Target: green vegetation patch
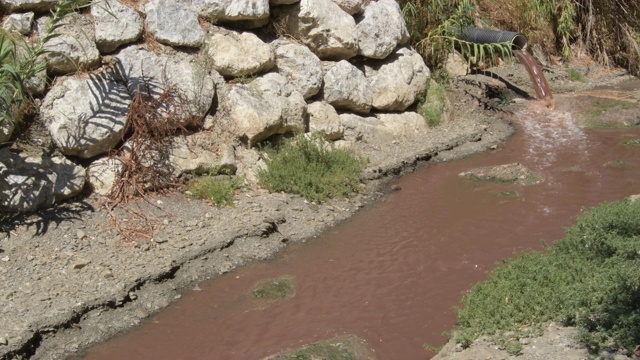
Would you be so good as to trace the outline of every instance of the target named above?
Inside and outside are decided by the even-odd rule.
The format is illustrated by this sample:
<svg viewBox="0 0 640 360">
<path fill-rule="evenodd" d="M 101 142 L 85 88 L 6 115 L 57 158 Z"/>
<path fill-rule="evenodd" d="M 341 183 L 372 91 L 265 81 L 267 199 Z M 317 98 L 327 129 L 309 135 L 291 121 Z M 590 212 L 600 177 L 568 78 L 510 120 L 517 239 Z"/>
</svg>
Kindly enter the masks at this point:
<svg viewBox="0 0 640 360">
<path fill-rule="evenodd" d="M 640 202 L 620 201 L 602 205 L 580 215 L 575 225 L 567 229 L 566 237 L 552 246 L 547 247 L 546 252 L 531 252 L 503 262 L 490 274 L 487 280 L 474 286 L 462 301 L 462 306 L 458 313 L 460 341 L 468 343 L 483 335 L 493 336 L 495 342 L 517 340 L 519 336 L 528 337 L 521 332 L 532 325 L 553 321 L 581 329 L 581 342 L 597 352 L 601 347 L 614 345 L 632 351 L 640 342 L 640 249 Z"/>
<path fill-rule="evenodd" d="M 571 81 L 582 82 L 586 82 L 586 78 L 583 73 L 573 68 L 567 68 L 566 70 L 568 79 Z"/>
<path fill-rule="evenodd" d="M 434 81 L 430 80 L 424 95 L 418 100 L 417 112 L 424 117 L 430 127 L 436 127 L 442 123 L 445 112 L 447 98 L 446 97 L 446 91 L 445 86 Z"/>
<path fill-rule="evenodd" d="M 621 160 L 613 160 L 615 161 L 611 161 L 604 164 L 604 166 L 608 167 L 619 168 L 626 168 L 630 166 L 630 164 L 625 161 Z"/>
<path fill-rule="evenodd" d="M 199 177 L 194 179 L 187 184 L 187 188 L 191 193 L 193 197 L 210 201 L 217 206 L 229 205 L 233 204 L 233 197 L 235 190 L 239 188 L 239 179 L 224 175 L 217 176 L 213 175 L 206 175 L 208 176 Z"/>
<path fill-rule="evenodd" d="M 268 299 L 282 299 L 293 295 L 295 291 L 294 283 L 292 278 L 288 276 L 284 276 L 276 279 L 265 282 L 258 285 L 252 292 L 253 296 L 257 298 Z"/>
<path fill-rule="evenodd" d="M 632 140 L 628 140 L 623 142 L 623 145 L 627 147 L 640 147 L 640 139 L 634 139 Z"/>
<path fill-rule="evenodd" d="M 298 194 L 310 201 L 324 201 L 330 198 L 339 197 L 346 197 L 357 191 L 361 183 L 362 175 L 366 161 L 358 157 L 350 150 L 338 148 L 318 138 L 308 138 L 304 136 L 299 136 L 292 140 L 286 140 L 280 147 L 268 147 L 264 149 L 266 168 L 258 172 L 258 177 L 261 185 L 273 192 L 284 192 Z"/>
<path fill-rule="evenodd" d="M 353 335 L 343 335 L 336 338 L 304 346 L 302 348 L 267 357 L 268 360 L 344 360 L 367 359 L 376 359 L 377 357 L 365 340 Z"/>
</svg>

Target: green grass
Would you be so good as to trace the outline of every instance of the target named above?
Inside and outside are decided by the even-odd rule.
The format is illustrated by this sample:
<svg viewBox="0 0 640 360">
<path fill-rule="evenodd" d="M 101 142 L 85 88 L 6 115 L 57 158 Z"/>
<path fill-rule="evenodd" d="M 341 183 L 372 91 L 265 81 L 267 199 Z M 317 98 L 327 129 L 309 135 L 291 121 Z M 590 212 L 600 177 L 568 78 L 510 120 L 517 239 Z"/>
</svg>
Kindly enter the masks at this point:
<svg viewBox="0 0 640 360">
<path fill-rule="evenodd" d="M 640 139 L 634 139 L 632 140 L 628 140 L 623 142 L 623 145 L 627 147 L 640 147 Z"/>
<path fill-rule="evenodd" d="M 446 90 L 444 85 L 431 80 L 429 83 L 424 95 L 419 100 L 417 112 L 424 117 L 429 127 L 435 127 L 441 124 L 444 116 L 446 101 Z"/>
<path fill-rule="evenodd" d="M 225 175 L 220 176 L 208 175 L 207 176 L 199 177 L 192 180 L 187 184 L 187 190 L 190 191 L 193 197 L 210 201 L 217 206 L 229 205 L 233 204 L 233 196 L 235 191 L 239 186 L 239 180 Z"/>
<path fill-rule="evenodd" d="M 355 360 L 354 354 L 340 343 L 328 342 L 321 343 L 310 345 L 300 350 L 299 350 L 285 358 L 287 360 L 314 360 L 318 359 L 327 360 Z"/>
<path fill-rule="evenodd" d="M 309 139 L 303 136 L 299 136 L 292 140 L 287 140 L 278 147 L 264 147 L 264 155 L 267 168 L 258 172 L 259 181 L 262 186 L 273 192 L 284 192 L 298 194 L 310 201 L 325 201 L 330 198 L 341 197 L 346 197 L 358 190 L 366 160 L 357 157 L 350 150 L 337 148 L 317 138 Z"/>
<path fill-rule="evenodd" d="M 605 166 L 609 167 L 618 168 L 626 168 L 630 166 L 630 164 L 625 161 L 621 160 L 615 160 L 613 161 L 612 161 L 605 163 Z"/>
<path fill-rule="evenodd" d="M 586 82 L 586 79 L 584 75 L 579 71 L 573 68 L 567 68 L 566 73 L 567 71 L 567 76 L 570 81 L 581 82 Z"/>
<path fill-rule="evenodd" d="M 581 328 L 581 342 L 595 351 L 604 346 L 615 345 L 632 351 L 640 341 L 640 238 L 640 202 L 620 201 L 602 205 L 578 216 L 577 224 L 567 229 L 566 237 L 542 252 L 531 252 L 503 262 L 490 274 L 487 280 L 474 286 L 462 301 L 462 306 L 458 312 L 460 341 L 468 343 L 483 335 L 489 335 L 506 347 L 509 341 L 531 335 L 522 333 L 523 329 L 536 327 L 531 325 L 552 321 Z M 510 333 L 506 341 L 504 333 Z"/>
<path fill-rule="evenodd" d="M 260 284 L 257 288 L 253 290 L 252 294 L 257 298 L 270 299 L 281 299 L 290 296 L 294 293 L 295 289 L 293 283 L 293 281 L 290 277 L 285 276 Z"/>
</svg>

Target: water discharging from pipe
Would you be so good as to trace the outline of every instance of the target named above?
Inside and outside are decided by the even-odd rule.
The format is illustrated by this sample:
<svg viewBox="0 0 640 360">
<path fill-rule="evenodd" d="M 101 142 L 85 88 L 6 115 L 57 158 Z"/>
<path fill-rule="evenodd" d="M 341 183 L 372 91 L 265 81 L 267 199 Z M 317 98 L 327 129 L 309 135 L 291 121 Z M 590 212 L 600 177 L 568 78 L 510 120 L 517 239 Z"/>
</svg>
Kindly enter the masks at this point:
<svg viewBox="0 0 640 360">
<path fill-rule="evenodd" d="M 541 68 L 535 58 L 525 50 L 513 50 L 513 53 L 519 61 L 520 63 L 524 65 L 533 84 L 536 95 L 538 100 L 543 100 L 551 102 L 553 98 L 550 88 Z"/>
</svg>

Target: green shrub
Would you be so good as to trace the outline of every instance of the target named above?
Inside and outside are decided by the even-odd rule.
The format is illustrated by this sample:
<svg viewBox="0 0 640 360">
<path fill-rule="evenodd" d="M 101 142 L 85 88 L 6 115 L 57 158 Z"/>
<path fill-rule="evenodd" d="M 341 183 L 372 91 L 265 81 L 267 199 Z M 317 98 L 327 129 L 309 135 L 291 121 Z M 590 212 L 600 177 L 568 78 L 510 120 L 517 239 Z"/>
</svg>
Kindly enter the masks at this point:
<svg viewBox="0 0 640 360">
<path fill-rule="evenodd" d="M 292 140 L 285 140 L 281 146 L 264 148 L 266 168 L 258 172 L 258 177 L 261 185 L 273 192 L 284 192 L 298 194 L 311 201 L 323 201 L 329 198 L 338 197 L 345 197 L 354 192 L 358 189 L 365 163 L 363 159 L 356 157 L 350 150 L 337 148 L 319 139 L 309 139 L 304 136 L 299 136 Z"/>
<path fill-rule="evenodd" d="M 514 259 L 505 261 L 492 272 L 487 280 L 474 286 L 464 298 L 458 313 L 461 338 L 474 339 L 482 335 L 493 335 L 497 338 L 506 331 L 516 332 L 526 326 L 551 321 L 577 326 L 582 330 L 581 342 L 596 349 L 612 344 L 631 350 L 640 342 L 640 252 L 640 202 L 621 201 L 603 205 L 581 215 L 575 225 L 568 229 L 566 237 L 547 249 L 547 253 L 535 252 L 524 254 Z"/>
<path fill-rule="evenodd" d="M 187 188 L 192 194 L 194 197 L 210 201 L 217 206 L 223 206 L 232 204 L 234 192 L 239 186 L 238 179 L 226 176 L 222 176 L 206 175 L 208 176 L 199 177 L 192 180 L 188 183 Z"/>
<path fill-rule="evenodd" d="M 430 127 L 434 127 L 439 125 L 442 122 L 444 115 L 446 103 L 446 90 L 444 85 L 440 84 L 432 80 L 429 83 L 427 88 L 423 97 L 419 99 L 417 110 L 418 113 L 424 117 Z"/>
<path fill-rule="evenodd" d="M 573 68 L 567 68 L 567 76 L 570 81 L 585 82 L 586 82 L 586 79 L 584 75 L 579 71 Z"/>
</svg>

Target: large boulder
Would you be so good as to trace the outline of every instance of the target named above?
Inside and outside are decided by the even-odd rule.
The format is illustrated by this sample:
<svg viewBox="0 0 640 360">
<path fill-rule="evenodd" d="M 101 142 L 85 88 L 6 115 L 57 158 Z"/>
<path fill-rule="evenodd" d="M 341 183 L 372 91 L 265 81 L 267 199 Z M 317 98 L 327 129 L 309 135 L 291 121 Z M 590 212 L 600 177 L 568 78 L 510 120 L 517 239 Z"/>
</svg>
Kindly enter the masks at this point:
<svg viewBox="0 0 640 360">
<path fill-rule="evenodd" d="M 114 51 L 120 46 L 134 42 L 142 35 L 143 29 L 143 24 L 141 16 L 134 10 L 116 0 L 102 0 L 91 5 L 91 14 L 94 20 L 96 43 L 97 47 L 101 53 L 109 53 Z"/>
<path fill-rule="evenodd" d="M 393 55 L 384 60 L 374 61 L 369 61 L 365 67 L 365 72 L 372 94 L 372 104 L 375 109 L 387 111 L 402 111 L 414 103 L 418 95 L 424 93 L 425 89 L 430 77 L 430 71 L 419 54 L 413 50 L 408 48 L 401 48 Z"/>
<path fill-rule="evenodd" d="M 275 50 L 275 58 L 277 71 L 286 78 L 293 87 L 307 99 L 317 94 L 322 87 L 323 77 L 322 64 L 319 58 L 314 54 L 305 46 L 295 42 L 287 40 L 276 40 L 271 44 Z"/>
<path fill-rule="evenodd" d="M 312 50 L 319 58 L 334 60 L 348 59 L 356 55 L 358 51 L 358 42 L 356 24 L 354 18 L 344 11 L 340 7 L 330 0 L 303 0 L 292 5 L 279 7 L 274 10 L 286 33 L 300 40 Z"/>
<path fill-rule="evenodd" d="M 80 70 L 94 69 L 100 65 L 100 54 L 96 46 L 94 26 L 86 16 L 78 13 L 72 13 L 67 15 L 61 26 L 57 28 L 54 32 L 57 36 L 50 39 L 45 45 L 46 54 L 44 56 L 47 62 L 49 72 L 56 75 L 71 73 Z M 51 17 L 47 17 L 38 18 L 37 25 L 40 36 L 44 36 L 46 29 L 50 26 Z"/>
<path fill-rule="evenodd" d="M 380 145 L 388 144 L 405 139 L 410 139 L 425 133 L 428 129 L 426 122 L 422 116 L 413 112 L 406 112 L 398 114 L 379 114 L 375 116 L 368 116 L 364 117 L 353 114 L 341 114 L 340 118 L 344 127 L 344 139 L 353 142 L 362 142 Z"/>
<path fill-rule="evenodd" d="M 25 12 L 27 13 L 10 14 L 3 22 L 2 27 L 5 31 L 10 32 L 16 32 L 22 35 L 27 35 L 31 32 L 34 21 L 35 14 L 32 12 Z"/>
<path fill-rule="evenodd" d="M 54 142 L 63 154 L 85 158 L 90 158 L 113 149 L 122 139 L 127 123 L 128 108 L 131 101 L 127 88 L 111 71 L 105 71 L 100 73 L 87 76 L 68 78 L 59 81 L 47 94 L 41 107 L 41 115 L 47 127 Z"/>
<path fill-rule="evenodd" d="M 376 59 L 383 59 L 393 52 L 398 45 L 404 44 L 408 41 L 410 36 L 405 24 L 402 12 L 398 3 L 394 0 L 379 0 L 368 4 L 363 14 L 357 17 L 358 53 L 363 56 Z"/>
<path fill-rule="evenodd" d="M 365 7 L 365 3 L 370 2 L 367 0 L 331 0 L 336 4 L 343 10 L 347 13 L 351 15 L 357 14 L 357 13 L 361 12 L 364 7 Z"/>
<path fill-rule="evenodd" d="M 184 136 L 177 136 L 173 138 L 169 146 L 168 155 L 169 166 L 173 171 L 173 175 L 177 177 L 186 173 L 204 174 L 213 173 L 222 173 L 235 174 L 236 168 L 234 152 L 233 147 L 229 145 L 221 145 L 217 136 L 210 132 L 200 132 L 195 134 Z"/>
<path fill-rule="evenodd" d="M 157 54 L 147 50 L 142 46 L 129 46 L 118 53 L 116 57 L 117 65 L 134 97 L 139 91 L 148 92 L 158 99 L 169 94 L 173 99 L 167 106 L 166 112 L 172 116 L 172 120 L 184 125 L 202 122 L 212 105 L 215 94 L 215 86 L 214 77 L 219 76 L 206 59 L 183 53 L 177 53 L 172 56 Z"/>
<path fill-rule="evenodd" d="M 55 203 L 78 195 L 85 186 L 85 171 L 81 166 L 77 166 L 65 158 L 60 157 L 50 158 L 45 156 L 33 157 L 26 157 L 12 153 L 6 148 L 0 150 L 0 211 L 13 213 L 33 211 L 41 207 L 49 206 Z"/>
<path fill-rule="evenodd" d="M 153 34 L 155 39 L 161 43 L 173 46 L 188 47 L 200 47 L 204 41 L 205 33 L 199 24 L 197 12 L 181 5 L 172 0 L 152 0 L 144 5 L 143 10 L 146 16 L 145 23 L 148 31 Z"/>
<path fill-rule="evenodd" d="M 361 113 L 366 113 L 370 111 L 372 104 L 372 94 L 369 87 L 369 83 L 362 71 L 347 61 L 343 60 L 337 63 L 325 64 L 329 67 L 325 73 L 324 78 L 323 99 L 334 107 Z"/>
<path fill-rule="evenodd" d="M 312 133 L 320 132 L 324 135 L 324 139 L 328 141 L 336 141 L 342 139 L 344 132 L 344 126 L 343 126 L 339 115 L 333 106 L 325 102 L 318 101 L 308 104 L 307 111 L 309 118 L 309 132 Z"/>
<path fill-rule="evenodd" d="M 209 38 L 207 40 L 207 53 L 211 58 L 213 63 L 213 67 L 221 74 L 225 76 L 239 77 L 259 73 L 271 69 L 275 64 L 275 57 L 272 48 L 251 32 L 238 32 L 229 30 L 219 27 L 214 27 Z"/>
<path fill-rule="evenodd" d="M 9 12 L 24 12 L 29 11 L 42 12 L 46 12 L 52 9 L 60 0 L 3 0 L 0 4 L 3 8 Z"/>
<path fill-rule="evenodd" d="M 92 189 L 94 194 L 105 196 L 107 196 L 112 193 L 114 187 L 118 182 L 125 169 L 125 165 L 123 161 L 116 157 L 104 157 L 106 158 L 99 159 L 91 163 L 87 169 L 87 179 Z"/>
<path fill-rule="evenodd" d="M 274 135 L 292 132 L 304 132 L 306 128 L 306 103 L 303 97 L 289 85 L 284 77 L 276 73 L 270 73 L 256 79 L 248 84 L 231 84 L 229 89 L 221 99 L 215 118 L 209 123 L 204 124 L 206 129 L 215 125 L 226 132 L 234 135 L 249 146 L 253 146 L 260 142 Z"/>
<path fill-rule="evenodd" d="M 190 6 L 198 11 L 200 15 L 212 20 L 223 21 L 221 22 L 267 19 L 270 13 L 269 4 L 269 0 L 176 0 L 178 4 Z"/>
</svg>

